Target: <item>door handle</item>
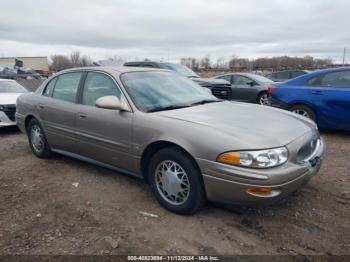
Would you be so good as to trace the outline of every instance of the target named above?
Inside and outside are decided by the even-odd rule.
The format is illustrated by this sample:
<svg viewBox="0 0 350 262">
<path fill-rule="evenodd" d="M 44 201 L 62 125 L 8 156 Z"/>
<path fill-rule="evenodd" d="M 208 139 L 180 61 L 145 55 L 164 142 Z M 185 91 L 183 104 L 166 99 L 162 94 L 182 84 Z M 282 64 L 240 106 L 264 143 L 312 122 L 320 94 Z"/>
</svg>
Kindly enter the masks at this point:
<svg viewBox="0 0 350 262">
<path fill-rule="evenodd" d="M 322 95 L 324 94 L 320 91 L 314 91 L 312 92 L 311 93 L 311 94 L 316 95 Z"/>
<path fill-rule="evenodd" d="M 82 113 L 79 113 L 78 116 L 80 119 L 86 119 L 87 117 L 87 115 Z"/>
<path fill-rule="evenodd" d="M 38 108 L 40 109 L 44 109 L 46 107 L 44 105 L 40 103 L 39 105 L 38 103 Z"/>
</svg>

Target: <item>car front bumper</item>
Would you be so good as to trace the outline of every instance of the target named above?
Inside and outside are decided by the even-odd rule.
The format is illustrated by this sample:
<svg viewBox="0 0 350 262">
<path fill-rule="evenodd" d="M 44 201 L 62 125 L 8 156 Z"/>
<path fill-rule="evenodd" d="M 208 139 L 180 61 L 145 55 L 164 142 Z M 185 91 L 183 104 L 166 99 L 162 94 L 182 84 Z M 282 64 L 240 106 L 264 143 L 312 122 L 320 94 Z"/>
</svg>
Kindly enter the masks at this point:
<svg viewBox="0 0 350 262">
<path fill-rule="evenodd" d="M 12 119 L 7 118 L 9 117 L 4 113 L 6 112 L 0 111 L 0 127 L 13 126 L 17 125 L 16 124 L 16 122 L 11 120 Z"/>
<path fill-rule="evenodd" d="M 281 166 L 269 169 L 251 169 L 228 165 L 201 159 L 197 160 L 202 171 L 207 198 L 210 201 L 234 204 L 247 205 L 270 204 L 286 197 L 307 183 L 319 170 L 322 163 L 325 147 L 324 141 L 321 138 L 321 144 L 311 160 L 303 164 L 299 164 L 288 162 Z M 253 194 L 246 192 L 250 188 L 265 188 L 272 189 L 271 195 L 261 195 Z"/>
</svg>

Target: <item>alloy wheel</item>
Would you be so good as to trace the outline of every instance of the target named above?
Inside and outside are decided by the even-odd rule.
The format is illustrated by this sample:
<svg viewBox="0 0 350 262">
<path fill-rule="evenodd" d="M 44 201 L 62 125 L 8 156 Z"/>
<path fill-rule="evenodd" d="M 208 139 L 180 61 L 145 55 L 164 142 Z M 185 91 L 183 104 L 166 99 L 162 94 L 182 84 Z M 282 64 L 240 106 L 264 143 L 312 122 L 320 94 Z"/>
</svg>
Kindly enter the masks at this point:
<svg viewBox="0 0 350 262">
<path fill-rule="evenodd" d="M 260 105 L 268 105 L 269 103 L 269 99 L 268 94 L 264 93 L 266 94 L 262 94 L 260 97 L 259 102 Z"/>
<path fill-rule="evenodd" d="M 307 111 L 300 109 L 294 109 L 292 112 L 308 118 L 310 118 L 310 117 Z"/>
</svg>

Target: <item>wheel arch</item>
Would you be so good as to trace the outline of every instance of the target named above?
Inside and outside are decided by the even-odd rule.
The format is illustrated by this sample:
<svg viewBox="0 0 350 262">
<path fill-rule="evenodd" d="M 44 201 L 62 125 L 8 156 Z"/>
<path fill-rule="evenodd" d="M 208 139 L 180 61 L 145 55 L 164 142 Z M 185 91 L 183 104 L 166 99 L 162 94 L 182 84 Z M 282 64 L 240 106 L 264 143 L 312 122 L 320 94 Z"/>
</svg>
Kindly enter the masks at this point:
<svg viewBox="0 0 350 262">
<path fill-rule="evenodd" d="M 259 100 L 260 96 L 264 93 L 268 94 L 268 93 L 267 89 L 262 89 L 264 90 L 260 90 L 257 94 L 256 98 L 256 102 L 259 103 Z"/>
<path fill-rule="evenodd" d="M 27 132 L 28 126 L 29 124 L 32 119 L 34 119 L 38 120 L 34 115 L 30 114 L 26 116 L 25 119 L 24 123 L 25 125 L 25 129 Z"/>
<path fill-rule="evenodd" d="M 294 101 L 291 103 L 289 103 L 286 109 L 287 109 L 289 112 L 291 108 L 298 105 L 305 106 L 309 108 L 314 112 L 316 120 L 316 123 L 318 123 L 319 117 L 319 113 L 316 107 L 313 105 L 304 101 Z"/>
<path fill-rule="evenodd" d="M 171 147 L 172 147 L 176 148 L 180 150 L 189 157 L 191 158 L 191 159 L 201 173 L 201 170 L 198 164 L 193 156 L 183 147 L 173 142 L 168 141 L 164 140 L 159 140 L 151 143 L 145 148 L 141 156 L 140 166 L 142 175 L 146 178 L 148 174 L 147 173 L 147 168 L 150 161 L 153 155 L 160 150 L 164 148 Z"/>
</svg>

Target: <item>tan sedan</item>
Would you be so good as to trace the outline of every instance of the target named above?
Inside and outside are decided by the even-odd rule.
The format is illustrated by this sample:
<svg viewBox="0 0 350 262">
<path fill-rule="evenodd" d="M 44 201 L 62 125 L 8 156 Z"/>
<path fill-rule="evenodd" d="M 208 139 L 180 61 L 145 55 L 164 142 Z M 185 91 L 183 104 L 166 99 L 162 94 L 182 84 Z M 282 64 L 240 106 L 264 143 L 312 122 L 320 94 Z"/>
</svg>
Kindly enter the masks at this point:
<svg viewBox="0 0 350 262">
<path fill-rule="evenodd" d="M 319 135 L 316 125 L 311 121 L 295 114 L 264 106 L 220 100 L 192 81 L 173 72 L 159 69 L 135 68 L 80 68 L 63 71 L 47 80 L 36 92 L 20 96 L 17 102 L 17 122 L 20 129 L 28 134 L 30 147 L 35 155 L 42 158 L 50 156 L 53 151 L 134 176 L 147 179 L 157 199 L 165 208 L 178 213 L 192 213 L 198 210 L 206 200 L 240 204 L 252 204 L 273 202 L 287 196 L 304 184 L 320 169 L 324 151 L 324 144 Z"/>
</svg>

